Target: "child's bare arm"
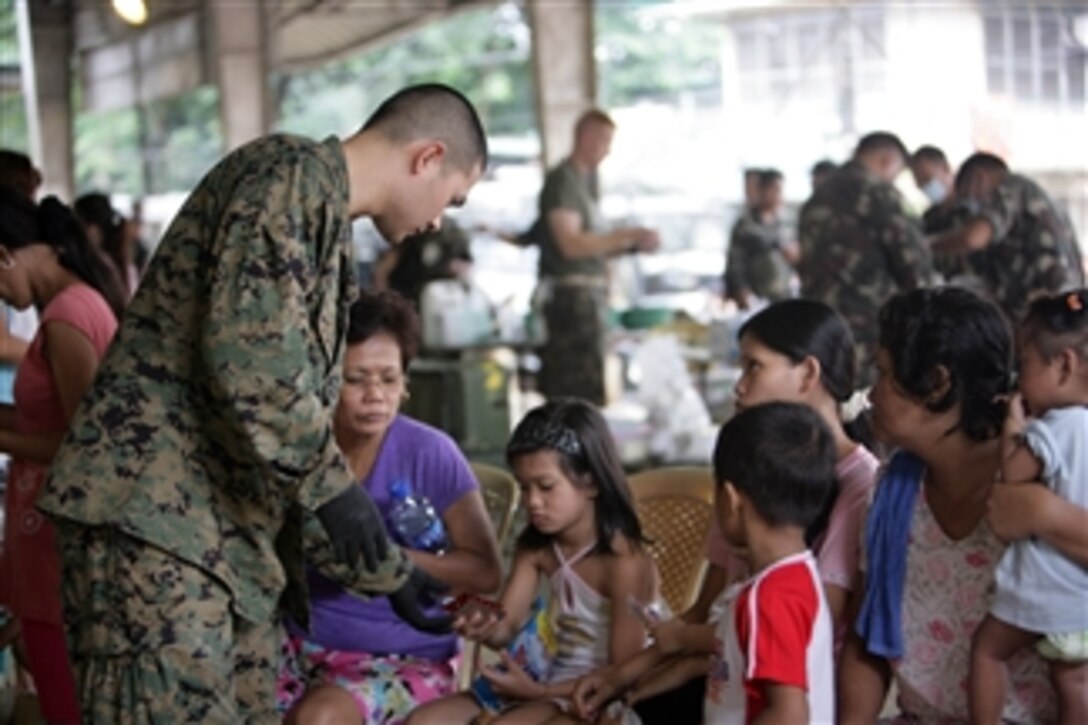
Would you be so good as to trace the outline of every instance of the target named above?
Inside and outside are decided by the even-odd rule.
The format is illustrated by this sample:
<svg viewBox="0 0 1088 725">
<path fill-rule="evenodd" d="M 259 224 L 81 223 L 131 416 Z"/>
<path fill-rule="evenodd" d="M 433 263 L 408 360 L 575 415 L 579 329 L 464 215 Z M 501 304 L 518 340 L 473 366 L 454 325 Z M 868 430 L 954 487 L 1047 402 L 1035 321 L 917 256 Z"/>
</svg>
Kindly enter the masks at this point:
<svg viewBox="0 0 1088 725">
<path fill-rule="evenodd" d="M 654 592 L 654 570 L 652 560 L 643 551 L 635 550 L 616 556 L 614 561 L 609 562 L 608 595 L 611 602 L 611 624 L 609 633 L 609 663 L 625 663 L 645 648 L 648 639 L 647 622 L 633 603 L 651 603 Z"/>
<path fill-rule="evenodd" d="M 728 583 L 728 574 L 725 569 L 711 562 L 708 567 L 696 602 L 685 612 L 680 617 L 687 622 L 696 624 L 708 622 L 710 610 L 714 602 Z"/>
<path fill-rule="evenodd" d="M 667 658 L 655 644 L 643 650 L 625 662 L 600 668 L 580 678 L 577 682 L 571 696 L 577 711 L 583 718 L 592 719 L 611 701 L 620 696 L 643 675 L 651 671 Z"/>
<path fill-rule="evenodd" d="M 766 697 L 766 706 L 753 722 L 762 725 L 773 725 L 808 722 L 809 717 L 806 693 L 799 687 L 764 681 L 760 683 Z"/>
<path fill-rule="evenodd" d="M 679 619 L 673 619 L 662 623 L 653 629 L 653 635 L 657 646 L 665 655 L 686 654 L 710 654 L 715 651 L 716 643 L 716 624 L 688 624 Z"/>
<path fill-rule="evenodd" d="M 1024 443 L 1023 434 L 1026 424 L 1022 396 L 1018 393 L 1010 398 L 1008 410 L 1002 432 L 1001 449 L 1002 457 L 1001 468 L 1002 480 L 1006 482 L 1025 482 L 1038 480 L 1042 470 L 1042 463 Z"/>
<path fill-rule="evenodd" d="M 539 582 L 539 564 L 537 552 L 518 551 L 515 555 L 514 562 L 501 598 L 502 608 L 501 619 L 485 611 L 475 611 L 467 617 L 455 620 L 455 629 L 466 638 L 475 640 L 495 649 L 501 648 L 508 644 L 521 628 L 531 608 Z"/>
</svg>

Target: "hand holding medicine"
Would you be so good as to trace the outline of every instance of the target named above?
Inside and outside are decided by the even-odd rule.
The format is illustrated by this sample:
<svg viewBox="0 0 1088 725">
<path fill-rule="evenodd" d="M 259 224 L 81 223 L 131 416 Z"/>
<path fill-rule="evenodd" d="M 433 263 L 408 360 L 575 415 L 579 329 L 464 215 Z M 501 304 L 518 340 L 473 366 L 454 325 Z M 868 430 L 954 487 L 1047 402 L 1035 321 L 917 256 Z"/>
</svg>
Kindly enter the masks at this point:
<svg viewBox="0 0 1088 725">
<path fill-rule="evenodd" d="M 443 601 L 442 607 L 453 616 L 453 629 L 464 637 L 477 641 L 486 641 L 506 615 L 501 603 L 495 600 L 469 593 L 462 593 L 455 597 L 449 598 Z"/>
</svg>

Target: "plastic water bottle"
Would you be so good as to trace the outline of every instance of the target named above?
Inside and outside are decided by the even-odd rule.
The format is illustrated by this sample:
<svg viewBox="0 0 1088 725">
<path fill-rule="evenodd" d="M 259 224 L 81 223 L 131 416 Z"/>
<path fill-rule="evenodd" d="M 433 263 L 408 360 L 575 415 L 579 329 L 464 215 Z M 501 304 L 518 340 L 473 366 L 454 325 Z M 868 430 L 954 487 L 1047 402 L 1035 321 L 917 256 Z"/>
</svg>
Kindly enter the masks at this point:
<svg viewBox="0 0 1088 725">
<path fill-rule="evenodd" d="M 443 553 L 448 547 L 448 540 L 444 526 L 430 501 L 424 496 L 415 496 L 408 481 L 400 479 L 391 484 L 390 491 L 393 503 L 388 518 L 391 527 L 402 544 L 409 547 L 434 553 Z"/>
</svg>

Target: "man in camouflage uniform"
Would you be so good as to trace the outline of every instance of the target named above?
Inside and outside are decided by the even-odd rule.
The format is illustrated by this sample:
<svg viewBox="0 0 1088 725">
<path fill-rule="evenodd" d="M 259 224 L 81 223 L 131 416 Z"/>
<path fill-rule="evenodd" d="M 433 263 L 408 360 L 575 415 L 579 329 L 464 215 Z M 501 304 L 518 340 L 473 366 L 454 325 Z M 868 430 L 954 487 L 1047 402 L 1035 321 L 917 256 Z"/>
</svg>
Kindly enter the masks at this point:
<svg viewBox="0 0 1088 725">
<path fill-rule="evenodd" d="M 379 513 L 349 473 L 330 430 L 338 395 L 348 309 L 356 293 L 350 220 L 368 215 L 385 238 L 395 244 L 411 233 L 438 227 L 443 208 L 461 203 L 486 164 L 486 142 L 476 112 L 460 94 L 442 85 L 407 88 L 385 102 L 361 130 L 342 142 L 277 135 L 254 141 L 221 160 L 191 194 L 166 234 L 53 466 L 38 506 L 55 520 L 62 554 L 66 626 L 85 721 L 231 723 L 273 721 L 281 597 L 306 622 L 303 557 L 359 593 L 388 593 L 398 614 L 419 627 L 444 626 L 422 616 L 417 599 L 438 587 L 387 541 Z"/>
<path fill-rule="evenodd" d="M 935 146 L 923 145 L 911 155 L 910 168 L 915 184 L 931 203 L 922 216 L 922 230 L 925 235 L 933 235 L 949 231 L 963 222 L 963 209 L 955 192 L 954 172 L 944 152 Z M 971 273 L 968 261 L 962 254 L 933 254 L 934 269 L 941 274 L 946 281 L 955 279 L 959 282 L 966 282 Z"/>
<path fill-rule="evenodd" d="M 826 183 L 816 189 L 800 211 L 801 297 L 823 301 L 844 316 L 851 328 L 856 343 L 859 387 L 871 385 L 874 379 L 873 358 L 877 341 L 876 315 L 883 303 L 894 294 L 930 283 L 932 274 L 930 253 L 915 222 L 905 210 L 901 196 L 892 183 L 905 166 L 909 154 L 897 136 L 885 132 L 875 132 L 861 138 L 851 161 L 839 168 Z"/>
<path fill-rule="evenodd" d="M 785 232 L 780 218 L 783 178 L 778 170 L 766 169 L 759 172 L 756 184 L 755 203 L 747 208 L 732 228 L 725 272 L 725 287 L 726 297 L 735 301 L 740 309 L 748 309 L 753 295 L 767 301 L 777 301 L 791 297 L 790 283 L 793 271 L 791 264 L 797 260 L 797 249 L 783 238 Z"/>
<path fill-rule="evenodd" d="M 968 255 L 972 269 L 983 279 L 989 292 L 1014 324 L 1022 318 L 1033 295 L 1040 293 L 1052 293 L 1084 286 L 1084 272 L 1080 249 L 1070 222 L 1045 191 L 1031 179 L 1011 172 L 1002 160 L 990 154 L 978 153 L 969 158 L 962 166 L 956 178 L 957 193 L 970 209 L 969 221 L 932 241 L 934 252 Z"/>
<path fill-rule="evenodd" d="M 540 245 L 538 302 L 542 302 L 547 339 L 541 351 L 540 388 L 546 397 L 575 396 L 597 405 L 605 404 L 604 367 L 607 303 L 607 257 L 631 251 L 654 251 L 660 242 L 655 231 L 639 227 L 626 227 L 607 232 L 598 209 L 592 181 L 597 169 L 610 150 L 615 125 L 609 116 L 598 110 L 590 110 L 581 116 L 575 128 L 572 154 L 548 173 L 539 198 L 539 216 L 529 233 L 529 240 Z"/>
</svg>

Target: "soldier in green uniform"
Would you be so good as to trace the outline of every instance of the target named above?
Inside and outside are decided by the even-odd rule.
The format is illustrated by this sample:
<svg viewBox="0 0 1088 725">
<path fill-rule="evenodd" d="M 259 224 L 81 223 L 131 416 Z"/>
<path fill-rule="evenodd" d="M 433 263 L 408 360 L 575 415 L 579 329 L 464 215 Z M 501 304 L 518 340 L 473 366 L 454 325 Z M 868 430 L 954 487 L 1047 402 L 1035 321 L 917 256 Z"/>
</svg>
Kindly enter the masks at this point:
<svg viewBox="0 0 1088 725">
<path fill-rule="evenodd" d="M 858 361 L 858 385 L 870 386 L 875 378 L 872 362 L 877 340 L 876 313 L 893 294 L 929 284 L 932 278 L 932 264 L 929 249 L 925 246 L 920 229 L 905 209 L 901 195 L 892 184 L 909 159 L 906 149 L 899 137 L 886 132 L 873 132 L 859 141 L 851 161 L 840 167 L 824 184 L 817 188 L 802 208 L 799 226 L 801 250 L 800 276 L 802 297 L 824 302 L 844 316 L 855 338 Z"/>
<path fill-rule="evenodd" d="M 1084 286 L 1084 270 L 1079 246 L 1068 218 L 1041 187 L 1029 178 L 1011 172 L 1001 158 L 985 153 L 977 153 L 964 162 L 956 177 L 957 193 L 970 209 L 969 220 L 961 226 L 934 239 L 932 243 L 933 252 L 970 255 L 971 266 L 983 279 L 990 294 L 1013 322 L 1021 319 L 1033 294 L 1052 293 Z"/>
<path fill-rule="evenodd" d="M 963 222 L 963 211 L 955 193 L 954 172 L 944 152 L 935 146 L 923 145 L 911 155 L 910 170 L 916 185 L 931 203 L 923 214 L 921 222 L 924 235 L 933 235 L 948 231 Z M 934 254 L 934 268 L 947 280 L 962 278 L 970 273 L 967 260 L 963 255 L 951 254 Z"/>
<path fill-rule="evenodd" d="M 725 285 L 726 297 L 735 301 L 740 309 L 748 309 L 753 295 L 767 301 L 777 301 L 791 297 L 790 283 L 793 271 L 792 265 L 797 259 L 797 249 L 784 238 L 785 231 L 780 216 L 782 197 L 783 175 L 776 170 L 766 169 L 759 172 L 756 183 L 755 200 L 738 219 L 732 228 L 725 272 Z"/>
<path fill-rule="evenodd" d="M 63 568 L 62 586 L 69 645 L 84 716 L 87 722 L 174 722 L 232 723 L 272 721 L 281 600 L 306 622 L 303 558 L 362 595 L 388 593 L 399 615 L 422 628 L 448 624 L 423 619 L 417 600 L 439 588 L 386 539 L 380 516 L 362 488 L 353 484 L 330 429 L 337 400 L 348 309 L 357 292 L 351 238 L 351 219 L 368 215 L 389 243 L 439 225 L 443 209 L 461 204 L 486 163 L 486 141 L 479 119 L 466 98 L 442 85 L 407 88 L 387 100 L 355 135 L 318 142 L 282 134 L 259 139 L 228 155 L 197 185 L 167 232 L 58 454 L 38 506 L 56 521 Z"/>
<path fill-rule="evenodd" d="M 541 351 L 540 389 L 546 397 L 573 396 L 602 406 L 605 402 L 604 367 L 607 302 L 607 257 L 631 251 L 654 251 L 659 243 L 657 232 L 641 227 L 625 227 L 608 231 L 599 212 L 593 182 L 595 172 L 610 150 L 615 125 L 611 118 L 600 110 L 589 110 L 576 123 L 572 154 L 548 173 L 539 198 L 539 215 L 528 237 L 540 246 L 538 299 L 542 302 L 547 339 Z"/>
</svg>

